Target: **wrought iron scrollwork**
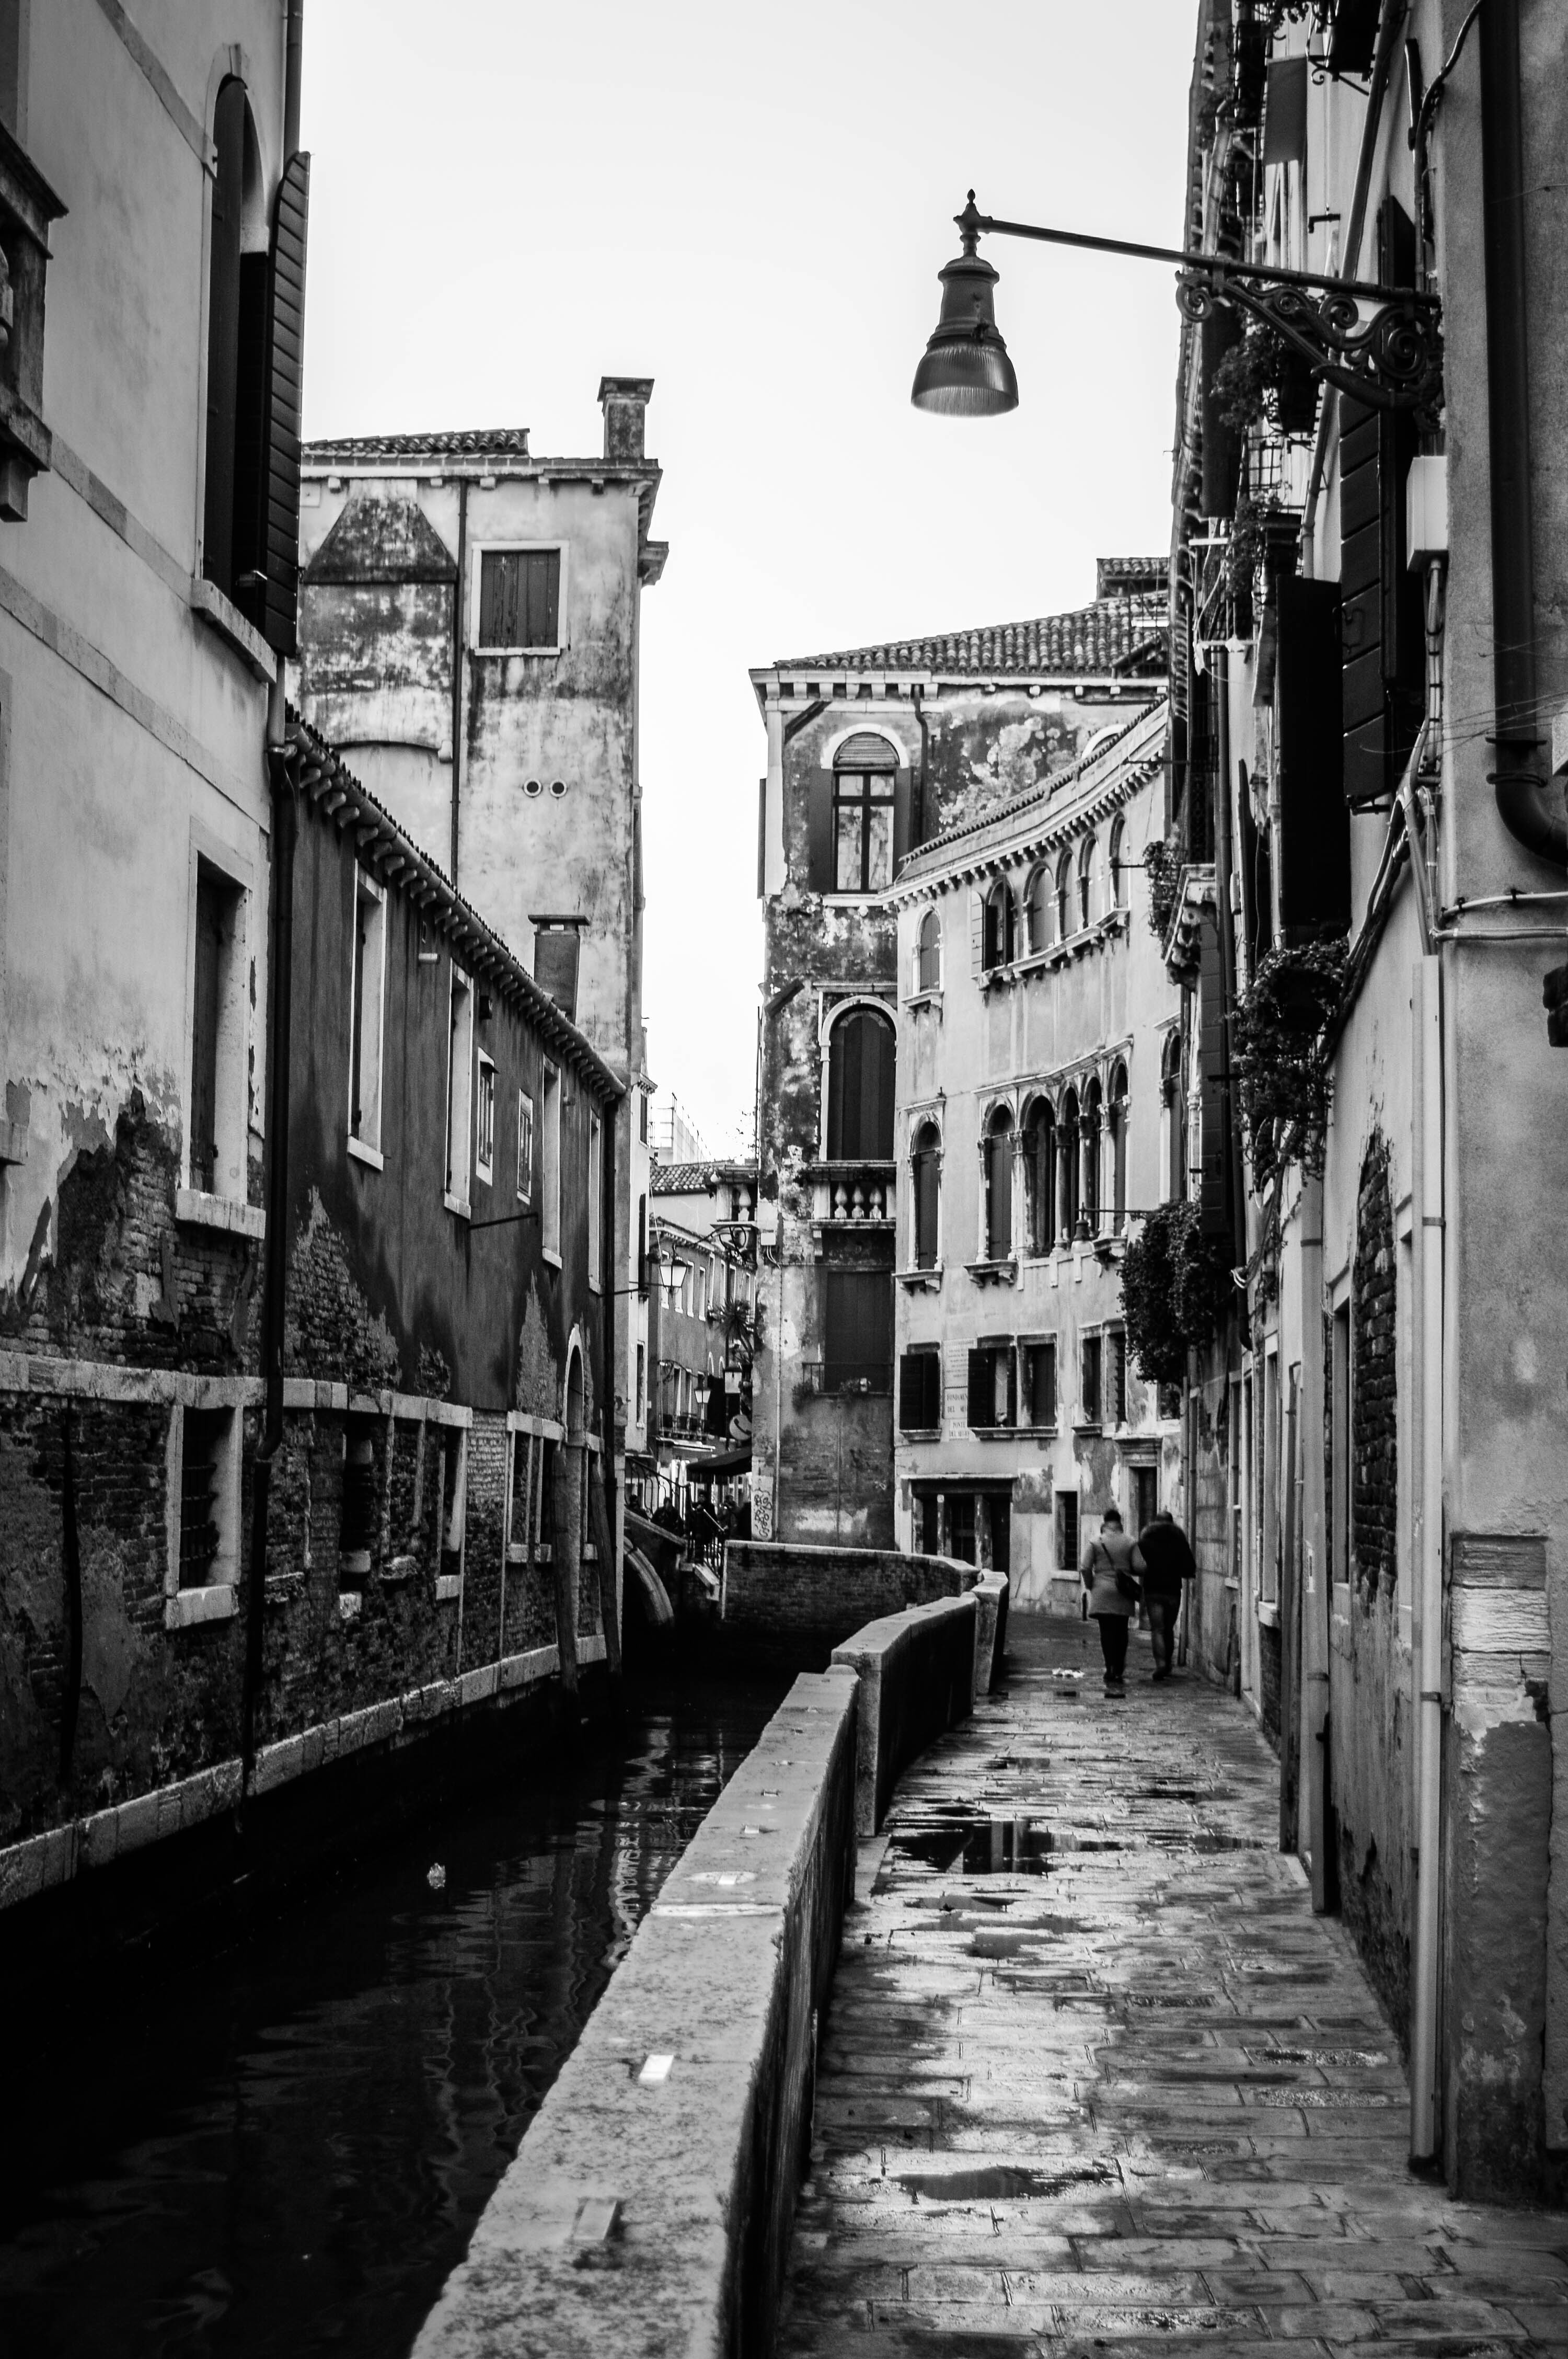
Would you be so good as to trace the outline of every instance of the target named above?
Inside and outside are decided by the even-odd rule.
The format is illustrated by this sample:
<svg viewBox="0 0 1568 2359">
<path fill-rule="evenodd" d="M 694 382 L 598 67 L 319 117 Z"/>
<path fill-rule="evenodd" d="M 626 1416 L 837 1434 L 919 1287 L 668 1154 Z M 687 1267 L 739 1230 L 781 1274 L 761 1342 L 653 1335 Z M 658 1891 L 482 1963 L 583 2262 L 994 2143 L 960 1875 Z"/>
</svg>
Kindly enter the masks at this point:
<svg viewBox="0 0 1568 2359">
<path fill-rule="evenodd" d="M 1265 272 L 1217 267 L 1182 272 L 1177 280 L 1177 302 L 1186 319 L 1201 322 L 1221 303 L 1239 306 L 1266 325 L 1305 359 L 1312 373 L 1373 408 L 1414 412 L 1424 426 L 1436 427 L 1444 406 L 1441 308 L 1435 296 L 1411 290 L 1391 290 L 1381 299 L 1332 291 L 1316 293 L 1288 283 L 1271 282 Z"/>
</svg>

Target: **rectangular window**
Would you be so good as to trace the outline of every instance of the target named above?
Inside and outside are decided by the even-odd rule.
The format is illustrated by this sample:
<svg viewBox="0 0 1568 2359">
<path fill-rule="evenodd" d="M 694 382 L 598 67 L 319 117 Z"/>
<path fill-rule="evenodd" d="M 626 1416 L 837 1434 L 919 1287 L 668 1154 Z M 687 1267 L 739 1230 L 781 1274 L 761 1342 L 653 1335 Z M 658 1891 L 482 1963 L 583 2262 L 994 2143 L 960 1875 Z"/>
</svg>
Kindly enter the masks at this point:
<svg viewBox="0 0 1568 2359">
<path fill-rule="evenodd" d="M 351 988 L 351 1080 L 349 1136 L 351 1140 L 379 1155 L 381 1148 L 385 917 L 384 889 L 362 870 L 356 870 L 354 926 Z"/>
<path fill-rule="evenodd" d="M 542 1205 L 543 1249 L 559 1261 L 561 1240 L 560 1160 L 561 1125 L 561 1083 L 559 1069 L 547 1062 L 544 1065 L 542 1111 Z"/>
<path fill-rule="evenodd" d="M 917 1538 L 917 1552 L 931 1555 L 942 1554 L 940 1534 L 941 1503 L 937 1495 L 934 1493 L 915 1499 L 914 1506 Z"/>
<path fill-rule="evenodd" d="M 892 883 L 895 782 L 892 771 L 861 774 L 836 773 L 833 783 L 834 889 L 840 892 L 868 894 L 887 891 Z"/>
<path fill-rule="evenodd" d="M 1334 1311 L 1331 1334 L 1330 1373 L 1331 1572 L 1335 1585 L 1348 1584 L 1350 1578 L 1350 1428 L 1351 1406 L 1350 1350 L 1350 1316 L 1348 1301 Z"/>
<path fill-rule="evenodd" d="M 892 1388 L 892 1279 L 888 1271 L 827 1268 L 822 1270 L 825 1390 L 886 1394 Z"/>
<path fill-rule="evenodd" d="M 602 1248 L 602 1125 L 599 1114 L 590 1112 L 589 1119 L 588 1191 L 588 1273 L 589 1288 L 596 1291 L 601 1290 L 603 1283 Z"/>
<path fill-rule="evenodd" d="M 1022 1354 L 1025 1390 L 1024 1415 L 1028 1424 L 1036 1430 L 1054 1430 L 1056 1423 L 1056 1346 L 1054 1339 L 1024 1345 Z"/>
<path fill-rule="evenodd" d="M 948 1529 L 948 1555 L 973 1566 L 977 1560 L 976 1501 L 973 1494 L 948 1494 L 946 1497 Z"/>
<path fill-rule="evenodd" d="M 454 966 L 451 977 L 445 1191 L 448 1208 L 466 1216 L 470 1210 L 470 1150 L 472 1121 L 473 1003 L 470 981 Z"/>
<path fill-rule="evenodd" d="M 1079 1423 L 1084 1426 L 1098 1426 L 1102 1419 L 1102 1338 L 1098 1334 L 1083 1338 L 1081 1344 Z"/>
<path fill-rule="evenodd" d="M 900 1425 L 903 1431 L 936 1430 L 942 1423 L 941 1358 L 937 1350 L 915 1349 L 902 1354 L 900 1375 Z"/>
<path fill-rule="evenodd" d="M 1124 1426 L 1128 1420 L 1128 1377 L 1125 1336 L 1123 1331 L 1112 1329 L 1107 1332 L 1104 1341 L 1104 1379 L 1109 1422 L 1116 1427 Z"/>
<path fill-rule="evenodd" d="M 178 1586 L 181 1590 L 207 1586 L 233 1576 L 232 1571 L 222 1568 L 225 1474 L 233 1413 L 229 1410 L 209 1411 L 186 1409 L 183 1418 L 180 1505 Z"/>
<path fill-rule="evenodd" d="M 1058 1491 L 1055 1495 L 1055 1548 L 1056 1568 L 1059 1572 L 1076 1572 L 1078 1565 L 1079 1550 L 1079 1500 L 1076 1493 Z"/>
<path fill-rule="evenodd" d="M 371 1419 L 351 1419 L 345 1433 L 340 1516 L 339 1582 L 340 1592 L 361 1592 L 372 1568 L 379 1534 L 380 1482 L 376 1462 L 374 1429 Z"/>
<path fill-rule="evenodd" d="M 1011 1343 L 995 1343 L 974 1348 L 968 1353 L 968 1422 L 972 1430 L 986 1430 L 1013 1427 L 1017 1417 L 1015 1358 Z"/>
<path fill-rule="evenodd" d="M 535 1527 L 535 1552 L 536 1560 L 549 1561 L 553 1553 L 555 1510 L 555 1489 L 557 1444 L 547 1439 L 540 1442 L 540 1467 Z"/>
<path fill-rule="evenodd" d="M 243 966 L 243 895 L 242 889 L 204 860 L 199 860 L 194 919 L 189 1158 L 189 1186 L 196 1191 L 243 1201 L 245 1194 L 245 1003 Z"/>
<path fill-rule="evenodd" d="M 481 1051 L 478 1060 L 478 1082 L 475 1161 L 477 1177 L 489 1186 L 492 1179 L 495 1119 L 495 1069 L 492 1060 Z"/>
<path fill-rule="evenodd" d="M 523 649 L 553 650 L 559 645 L 558 614 L 561 555 L 559 549 L 486 549 L 481 556 L 479 647 L 483 649 Z"/>
<path fill-rule="evenodd" d="M 525 1204 L 532 1201 L 534 1176 L 534 1101 L 526 1093 L 520 1090 L 518 1095 L 516 1188 L 517 1200 Z"/>
<path fill-rule="evenodd" d="M 454 1596 L 461 1583 L 466 1512 L 467 1429 L 448 1429 L 444 1433 L 442 1471 L 440 1551 L 437 1596 Z"/>
<path fill-rule="evenodd" d="M 636 1349 L 636 1374 L 634 1421 L 641 1426 L 645 1420 L 646 1380 L 646 1347 L 640 1343 Z"/>
</svg>

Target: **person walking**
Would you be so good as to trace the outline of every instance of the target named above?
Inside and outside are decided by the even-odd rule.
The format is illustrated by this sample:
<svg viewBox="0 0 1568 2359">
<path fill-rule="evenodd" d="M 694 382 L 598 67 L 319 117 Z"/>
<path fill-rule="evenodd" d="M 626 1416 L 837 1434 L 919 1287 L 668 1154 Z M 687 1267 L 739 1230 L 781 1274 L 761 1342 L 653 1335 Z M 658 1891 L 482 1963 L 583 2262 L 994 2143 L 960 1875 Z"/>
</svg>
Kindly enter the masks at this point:
<svg viewBox="0 0 1568 2359">
<path fill-rule="evenodd" d="M 1169 1509 L 1162 1509 L 1140 1534 L 1138 1545 L 1144 1564 L 1143 1593 L 1148 1610 L 1155 1667 L 1152 1677 L 1157 1682 L 1170 1679 L 1173 1670 L 1175 1635 L 1182 1604 L 1184 1584 L 1195 1576 L 1195 1563 L 1187 1537 Z"/>
<path fill-rule="evenodd" d="M 1126 1537 L 1119 1512 L 1113 1505 L 1105 1514 L 1098 1537 L 1088 1541 L 1083 1552 L 1079 1573 L 1088 1593 L 1087 1613 L 1098 1622 L 1105 1666 L 1104 1688 L 1108 1697 L 1125 1696 L 1125 1669 L 1130 1620 L 1137 1608 L 1143 1560 L 1138 1544 Z"/>
</svg>

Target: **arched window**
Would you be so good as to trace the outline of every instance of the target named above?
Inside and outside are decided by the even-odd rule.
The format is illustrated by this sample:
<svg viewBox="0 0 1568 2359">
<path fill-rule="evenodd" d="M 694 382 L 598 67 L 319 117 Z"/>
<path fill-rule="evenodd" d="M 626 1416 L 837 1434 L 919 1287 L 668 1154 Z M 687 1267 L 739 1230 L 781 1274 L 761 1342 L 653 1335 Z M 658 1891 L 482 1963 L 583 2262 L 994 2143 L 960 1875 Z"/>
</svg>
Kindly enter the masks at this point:
<svg viewBox="0 0 1568 2359">
<path fill-rule="evenodd" d="M 989 973 L 1011 961 L 1014 951 L 1014 909 L 1011 892 L 1005 879 L 997 882 L 988 894 L 984 907 L 982 953 L 982 971 Z"/>
<path fill-rule="evenodd" d="M 927 1121 L 916 1132 L 912 1159 L 914 1243 L 914 1267 L 935 1268 L 939 1256 L 939 1193 L 941 1152 L 939 1133 L 935 1124 Z"/>
<path fill-rule="evenodd" d="M 1126 875 L 1122 855 L 1125 834 L 1125 821 L 1119 815 L 1114 821 L 1110 832 L 1108 848 L 1109 879 L 1109 897 L 1111 906 L 1118 908 L 1126 908 L 1128 898 Z"/>
<path fill-rule="evenodd" d="M 928 909 L 922 918 L 917 936 L 915 989 L 922 992 L 937 990 L 941 982 L 941 931 L 939 919 L 935 909 Z"/>
<path fill-rule="evenodd" d="M 985 1143 L 986 1256 L 996 1262 L 1010 1258 L 1012 1252 L 1012 1171 L 1013 1151 L 1012 1115 L 1006 1105 L 997 1108 L 989 1122 Z"/>
<path fill-rule="evenodd" d="M 1080 1117 L 1077 1093 L 1070 1088 L 1064 1098 L 1058 1133 L 1059 1206 L 1059 1234 L 1064 1243 L 1070 1243 L 1077 1232 L 1080 1208 Z"/>
<path fill-rule="evenodd" d="M 894 1039 L 892 1025 L 875 1008 L 852 1006 L 833 1024 L 828 1039 L 828 1096 L 826 1151 L 830 1161 L 889 1161 L 893 1153 Z"/>
<path fill-rule="evenodd" d="M 1033 1255 L 1047 1254 L 1054 1245 L 1056 1223 L 1055 1185 L 1055 1127 L 1054 1113 L 1048 1099 L 1034 1098 L 1026 1114 L 1022 1136 L 1027 1250 Z"/>
<path fill-rule="evenodd" d="M 259 147 L 243 82 L 230 76 L 220 84 L 213 124 L 215 163 L 211 201 L 206 403 L 206 438 L 202 559 L 203 573 L 253 621 L 260 615 L 265 471 L 264 459 L 268 243 Z"/>
<path fill-rule="evenodd" d="M 1186 1160 L 1185 1125 L 1182 1086 L 1180 1035 L 1173 1030 L 1168 1034 L 1162 1051 L 1161 1080 L 1164 1196 L 1166 1201 L 1178 1201 L 1185 1195 Z"/>
<path fill-rule="evenodd" d="M 1102 1092 L 1098 1079 L 1091 1079 L 1085 1090 L 1081 1120 L 1082 1193 L 1082 1216 L 1090 1235 L 1098 1235 L 1100 1227 L 1101 1198 L 1100 1156 L 1102 1127 Z"/>
<path fill-rule="evenodd" d="M 1077 887 L 1079 925 L 1087 929 L 1097 916 L 1095 867 L 1098 847 L 1096 838 L 1091 834 L 1086 838 L 1080 847 L 1077 861 Z"/>
<path fill-rule="evenodd" d="M 1111 1149 L 1112 1223 L 1115 1233 L 1120 1234 L 1125 1225 L 1127 1207 L 1127 1156 L 1128 1077 L 1125 1064 L 1119 1060 L 1112 1071 L 1108 1112 Z"/>
<path fill-rule="evenodd" d="M 1058 939 L 1064 940 L 1075 930 L 1073 919 L 1073 876 L 1071 854 L 1065 852 L 1059 860 L 1056 875 L 1056 912 Z"/>
<path fill-rule="evenodd" d="M 1053 937 L 1053 896 L 1050 873 L 1043 863 L 1036 867 L 1029 878 L 1025 897 L 1025 921 L 1027 949 L 1030 954 L 1037 954 L 1050 947 Z"/>
<path fill-rule="evenodd" d="M 835 759 L 832 797 L 833 890 L 871 895 L 887 890 L 892 883 L 894 858 L 895 785 L 899 760 L 895 750 L 884 738 L 861 731 L 844 742 Z"/>
</svg>

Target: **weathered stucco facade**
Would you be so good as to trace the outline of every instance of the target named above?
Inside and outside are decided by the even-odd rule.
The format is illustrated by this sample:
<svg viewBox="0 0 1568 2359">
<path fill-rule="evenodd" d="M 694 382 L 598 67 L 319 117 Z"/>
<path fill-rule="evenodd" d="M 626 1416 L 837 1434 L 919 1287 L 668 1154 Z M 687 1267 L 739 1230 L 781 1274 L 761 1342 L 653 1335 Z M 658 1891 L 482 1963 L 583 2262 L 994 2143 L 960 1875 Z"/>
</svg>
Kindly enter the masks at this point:
<svg viewBox="0 0 1568 2359">
<path fill-rule="evenodd" d="M 1122 1318 L 1120 1265 L 1141 1215 L 1172 1195 L 1173 1121 L 1167 1058 L 1181 1011 L 1150 923 L 1143 853 L 1162 836 L 1167 713 L 1162 701 L 1124 722 L 1108 744 L 978 821 L 949 829 L 911 859 L 898 881 L 897 1260 L 895 1335 L 899 1386 L 895 1525 L 899 1546 L 1006 1569 L 1017 1603 L 1077 1611 L 1079 1552 L 1113 1505 L 1134 1532 L 1161 1506 L 1183 1516 L 1180 1417 L 1131 1364 Z"/>
<path fill-rule="evenodd" d="M 949 827 L 972 821 L 1078 756 L 1093 734 L 1147 701 L 1164 659 L 1159 569 L 1141 561 L 1102 561 L 1097 603 L 1066 615 L 778 664 L 752 675 L 769 739 L 762 801 L 759 888 L 766 907 L 759 1131 L 761 1215 L 774 1273 L 761 1287 L 762 1343 L 754 1373 L 753 1517 L 758 1537 L 885 1547 L 894 1544 L 892 1285 L 897 1235 L 893 1116 L 898 949 L 892 885 L 912 852 Z"/>
<path fill-rule="evenodd" d="M 667 548 L 648 536 L 661 471 L 643 452 L 649 379 L 602 380 L 603 450 L 594 458 L 552 459 L 531 454 L 526 429 L 362 438 L 308 445 L 302 475 L 299 702 L 303 714 L 352 761 L 366 784 L 571 1016 L 630 1089 L 618 1120 L 616 1257 L 621 1288 L 637 1287 L 635 1210 L 647 1187 L 642 988 L 643 897 L 638 730 L 641 590 L 660 579 Z M 646 1340 L 633 1294 L 621 1295 L 615 1388 L 625 1448 L 645 1450 L 646 1434 L 636 1423 L 636 1348 Z"/>
<path fill-rule="evenodd" d="M 1195 1635 L 1201 1659 L 1248 1694 L 1281 1748 L 1281 1837 L 1309 1861 L 1317 1904 L 1343 1912 L 1411 2058 L 1411 2149 L 1476 2197 L 1560 2191 L 1568 2135 L 1568 1907 L 1556 1651 L 1568 1518 L 1561 1425 L 1568 1261 L 1549 1212 L 1568 1144 L 1568 1106 L 1541 1005 L 1542 973 L 1560 959 L 1563 872 L 1568 591 L 1560 524 L 1568 482 L 1568 401 L 1552 345 L 1562 310 L 1561 236 L 1550 195 L 1568 168 L 1568 24 L 1548 0 L 1344 12 L 1319 72 L 1295 24 L 1258 54 L 1249 14 L 1217 0 L 1200 13 L 1188 179 L 1200 245 L 1238 234 L 1274 263 L 1437 293 L 1444 302 L 1441 390 L 1425 421 L 1281 379 L 1238 421 L 1216 391 L 1224 338 L 1187 329 L 1178 390 L 1174 641 L 1172 849 L 1181 868 L 1168 947 L 1188 990 L 1196 1193 L 1248 1285 L 1232 1318 L 1195 1363 L 1189 1431 L 1201 1597 Z M 1264 1175 L 1223 1042 L 1265 985 L 1337 938 L 1347 953 L 1303 1026 L 1329 1100 Z M 1430 75 L 1454 55 L 1413 153 L 1405 93 L 1407 51 Z"/>
</svg>

